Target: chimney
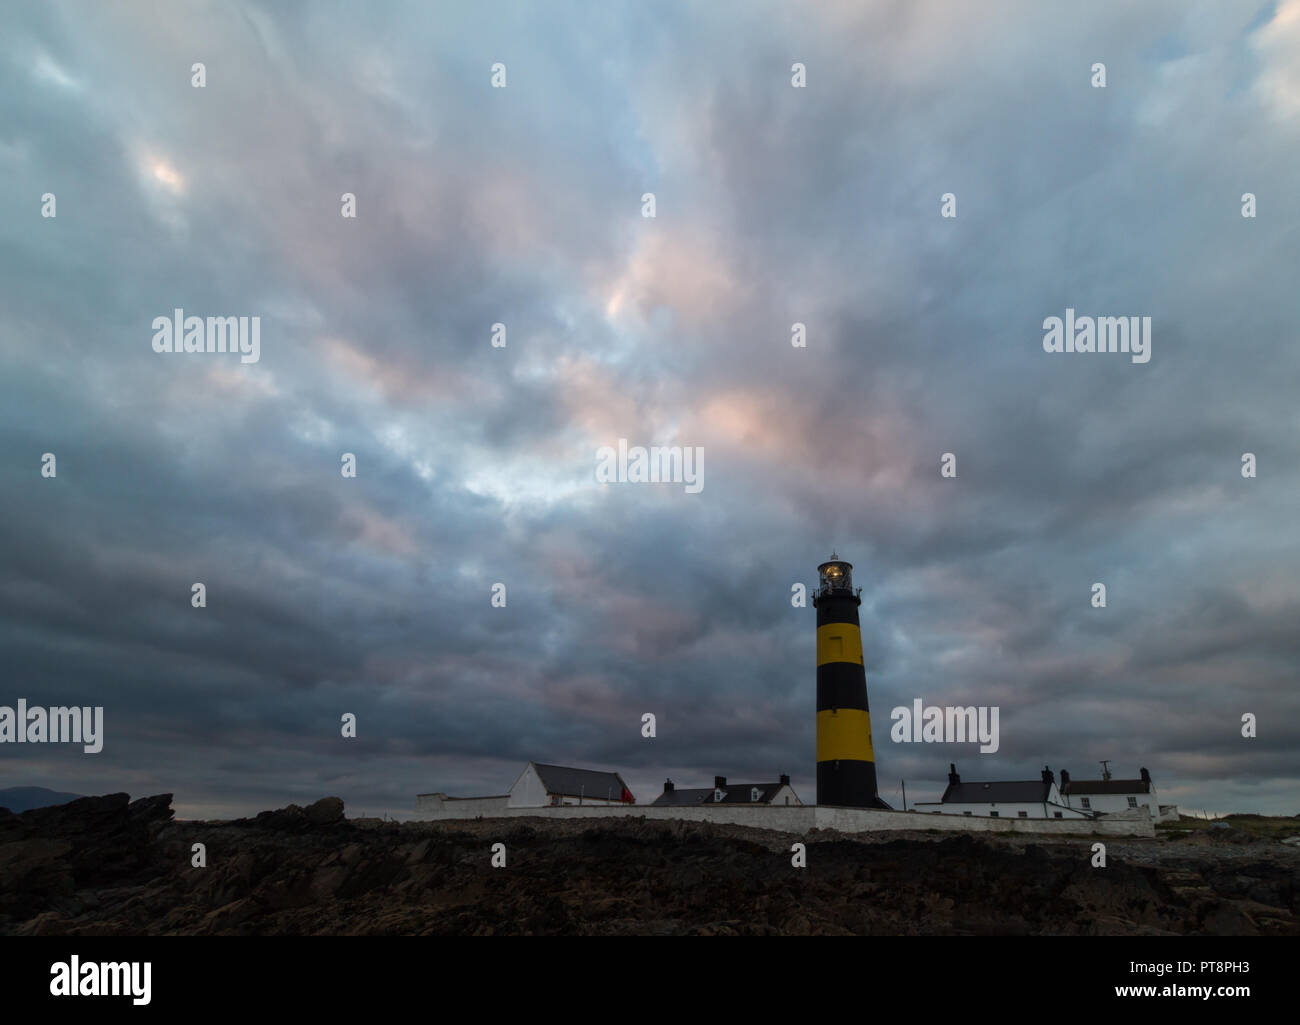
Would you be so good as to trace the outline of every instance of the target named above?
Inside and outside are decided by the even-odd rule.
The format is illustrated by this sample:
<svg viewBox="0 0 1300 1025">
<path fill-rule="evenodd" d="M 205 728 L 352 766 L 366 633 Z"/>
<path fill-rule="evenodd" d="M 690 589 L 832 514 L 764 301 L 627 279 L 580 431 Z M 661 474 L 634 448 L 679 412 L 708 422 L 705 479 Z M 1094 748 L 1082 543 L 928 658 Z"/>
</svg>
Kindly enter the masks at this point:
<svg viewBox="0 0 1300 1025">
<path fill-rule="evenodd" d="M 666 779 L 664 786 L 664 793 L 669 793 L 674 791 L 674 785 L 671 779 Z"/>
<path fill-rule="evenodd" d="M 786 774 L 782 774 L 779 778 L 780 785 L 789 785 L 790 781 L 790 777 Z"/>
<path fill-rule="evenodd" d="M 956 785 L 961 782 L 954 763 L 950 763 L 950 772 L 948 777 L 949 785 Z"/>
<path fill-rule="evenodd" d="M 1140 769 L 1140 775 L 1143 782 L 1149 790 L 1151 783 L 1151 778 L 1147 769 L 1144 767 Z"/>
<path fill-rule="evenodd" d="M 1041 774 L 1043 783 L 1051 785 L 1055 783 L 1055 779 L 1054 775 L 1048 766 L 1045 766 Z"/>
<path fill-rule="evenodd" d="M 715 776 L 714 783 L 715 789 L 724 790 L 726 787 L 726 778 L 721 776 Z"/>
<path fill-rule="evenodd" d="M 1061 779 L 1060 787 L 1062 791 L 1065 791 L 1068 787 L 1070 780 L 1069 774 L 1067 770 L 1062 770 L 1060 775 Z"/>
</svg>

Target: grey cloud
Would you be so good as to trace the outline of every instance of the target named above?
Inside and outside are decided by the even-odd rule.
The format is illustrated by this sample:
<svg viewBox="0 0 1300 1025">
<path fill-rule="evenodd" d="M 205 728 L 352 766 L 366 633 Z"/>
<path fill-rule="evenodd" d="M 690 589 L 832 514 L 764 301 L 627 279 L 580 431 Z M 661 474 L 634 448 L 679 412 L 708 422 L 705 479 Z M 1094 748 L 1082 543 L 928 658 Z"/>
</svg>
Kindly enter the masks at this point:
<svg viewBox="0 0 1300 1025">
<path fill-rule="evenodd" d="M 649 800 L 666 774 L 683 783 L 791 772 L 805 799 L 813 798 L 813 613 L 788 601 L 833 546 L 856 563 L 881 780 L 909 779 L 909 799 L 933 798 L 954 759 L 974 778 L 1033 777 L 1044 762 L 1080 773 L 1100 757 L 1145 766 L 1184 804 L 1289 812 L 1296 781 L 1295 504 L 1293 307 L 1296 131 L 1250 88 L 1267 67 L 1248 34 L 1270 17 L 1259 5 L 1112 5 L 1072 12 L 1002 3 L 972 23 L 938 4 L 824 5 L 802 18 L 780 5 L 432 9 L 253 3 L 186 16 L 68 3 L 24 10 L 0 53 L 0 170 L 0 427 L 3 431 L 0 636 L 16 697 L 107 704 L 109 738 L 93 769 L 59 751 L 0 755 L 13 780 L 85 791 L 102 778 L 177 793 L 182 814 L 242 814 L 336 788 L 354 810 L 408 812 L 416 791 L 501 792 L 527 758 L 615 767 Z M 1003 705 L 1003 749 L 993 757 L 888 742 L 889 708 L 913 699 Z M 249 368 L 151 352 L 148 323 L 178 305 L 193 313 L 263 313 L 263 362 Z M 596 445 L 670 439 L 707 450 L 705 491 L 593 486 Z M 1043 354 L 1041 321 L 1070 305 L 1084 313 L 1153 315 L 1153 361 Z M 75 83 L 63 87 L 34 70 L 43 52 Z M 1240 710 L 1261 716 L 1258 741 L 1239 738 Z M 1087 87 L 1088 65 L 1108 61 L 1108 90 Z M 789 89 L 791 61 L 808 62 L 809 90 Z M 341 711 L 359 714 L 357 742 L 337 736 Z M 509 64 L 508 90 L 487 88 L 492 61 Z M 1242 191 L 1262 197 L 1255 222 L 1237 216 Z M 1241 452 L 1260 454 L 1260 479 L 1239 477 Z M 340 452 L 359 454 L 358 480 L 338 477 Z M 209 608 L 189 609 L 192 581 L 209 583 Z M 59 454 L 58 481 L 38 477 L 43 451 Z M 639 737 L 641 711 L 661 716 L 656 741 Z M 1111 588 L 1106 611 L 1087 605 L 1094 579 Z M 943 191 L 958 193 L 957 221 L 937 217 Z M 942 452 L 958 453 L 959 479 L 938 478 Z M 208 89 L 189 88 L 191 61 L 208 63 Z M 342 191 L 358 194 L 358 220 L 338 217 Z M 58 219 L 38 218 L 42 192 L 58 193 Z M 659 218 L 639 218 L 641 192 L 657 192 Z M 809 348 L 789 347 L 792 321 L 809 324 Z M 506 350 L 486 344 L 495 321 L 510 327 Z M 487 604 L 495 580 L 510 587 L 506 610 Z M 150 160 L 172 168 L 185 184 L 173 193 Z"/>
</svg>

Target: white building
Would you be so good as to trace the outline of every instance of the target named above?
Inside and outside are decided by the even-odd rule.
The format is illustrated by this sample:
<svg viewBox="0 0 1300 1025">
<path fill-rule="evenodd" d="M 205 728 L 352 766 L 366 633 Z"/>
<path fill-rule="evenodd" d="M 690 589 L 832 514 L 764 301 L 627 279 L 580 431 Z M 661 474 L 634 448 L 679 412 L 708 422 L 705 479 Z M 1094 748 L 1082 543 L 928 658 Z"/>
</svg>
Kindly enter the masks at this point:
<svg viewBox="0 0 1300 1025">
<path fill-rule="evenodd" d="M 780 775 L 778 783 L 728 784 L 725 777 L 715 776 L 713 788 L 677 789 L 670 779 L 665 782 L 663 793 L 653 802 L 651 806 L 690 806 L 710 804 L 760 804 L 778 806 L 802 806 L 802 802 L 790 785 L 789 775 Z"/>
<path fill-rule="evenodd" d="M 1062 799 L 1051 770 L 1045 767 L 1038 781 L 962 782 L 953 763 L 950 767 L 949 784 L 939 802 L 919 802 L 912 807 L 919 813 L 1012 818 L 1061 819 L 1089 819 L 1093 814 L 1069 807 Z"/>
<path fill-rule="evenodd" d="M 1061 796 L 1065 803 L 1073 808 L 1093 814 L 1113 814 L 1144 808 L 1157 821 L 1176 820 L 1178 816 L 1177 806 L 1159 806 L 1157 793 L 1147 768 L 1141 768 L 1139 779 L 1115 780 L 1104 770 L 1102 780 L 1071 780 L 1068 771 L 1061 772 Z"/>
<path fill-rule="evenodd" d="M 579 769 L 534 763 L 530 761 L 510 789 L 507 807 L 515 808 L 572 805 L 602 805 L 635 804 L 635 799 L 618 773 Z"/>
<path fill-rule="evenodd" d="M 451 797 L 442 792 L 418 794 L 416 798 L 416 811 L 435 817 L 467 818 L 500 816 L 506 808 L 538 808 L 571 805 L 615 805 L 635 803 L 635 799 L 618 773 L 571 768 L 534 763 L 530 761 L 518 777 L 506 795 L 461 798 Z"/>
</svg>

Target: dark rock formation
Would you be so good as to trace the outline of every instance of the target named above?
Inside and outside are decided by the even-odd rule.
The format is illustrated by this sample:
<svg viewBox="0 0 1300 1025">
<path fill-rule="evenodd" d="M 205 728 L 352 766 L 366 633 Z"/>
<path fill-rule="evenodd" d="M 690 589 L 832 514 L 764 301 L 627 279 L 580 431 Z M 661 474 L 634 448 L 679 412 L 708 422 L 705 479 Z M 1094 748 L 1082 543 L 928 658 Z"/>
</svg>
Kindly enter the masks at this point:
<svg viewBox="0 0 1300 1025">
<path fill-rule="evenodd" d="M 306 808 L 293 804 L 277 810 L 260 812 L 253 820 L 240 819 L 233 824 L 241 827 L 250 825 L 264 829 L 282 832 L 299 833 L 321 826 L 344 822 L 344 805 L 341 799 L 333 796 L 318 800 Z"/>
<path fill-rule="evenodd" d="M 1127 934 L 1300 935 L 1300 850 L 1277 843 L 1108 840 L 1108 868 L 1090 867 L 1091 838 L 1059 839 L 915 833 L 856 838 L 823 831 L 801 837 L 734 826 L 635 819 L 577 820 L 522 819 L 402 824 L 343 819 L 343 804 L 335 797 L 227 823 L 173 823 L 168 794 L 129 803 L 121 793 L 15 815 L 0 813 L 0 933 L 33 935 L 146 934 Z M 797 839 L 807 844 L 807 869 L 793 869 L 789 845 Z M 507 847 L 507 867 L 490 867 L 490 847 L 499 841 Z M 207 868 L 192 868 L 192 843 L 206 845 Z"/>
<path fill-rule="evenodd" d="M 0 814 L 0 920 L 26 918 L 46 909 L 75 914 L 85 908 L 95 890 L 148 882 L 171 868 L 157 840 L 172 818 L 170 793 L 131 802 L 125 792 L 98 797 L 86 797 L 62 805 L 30 810 L 19 815 Z"/>
</svg>

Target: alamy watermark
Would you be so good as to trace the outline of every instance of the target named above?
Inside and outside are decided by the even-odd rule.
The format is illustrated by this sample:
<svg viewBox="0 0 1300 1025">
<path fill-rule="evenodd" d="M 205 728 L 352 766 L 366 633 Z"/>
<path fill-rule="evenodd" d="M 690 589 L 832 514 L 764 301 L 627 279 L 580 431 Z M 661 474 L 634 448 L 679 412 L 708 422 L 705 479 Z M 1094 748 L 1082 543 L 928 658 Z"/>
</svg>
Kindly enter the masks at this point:
<svg viewBox="0 0 1300 1025">
<path fill-rule="evenodd" d="M 922 699 L 915 699 L 912 707 L 898 706 L 891 711 L 891 739 L 896 743 L 912 742 L 949 743 L 981 743 L 980 753 L 995 753 L 999 747 L 999 706 L 924 706 Z"/>
<path fill-rule="evenodd" d="M 99 753 L 103 746 L 103 706 L 82 706 L 28 707 L 26 699 L 19 699 L 16 707 L 0 706 L 0 743 L 82 743 L 84 753 Z"/>
<path fill-rule="evenodd" d="M 658 447 L 628 446 L 627 438 L 619 438 L 617 450 L 606 445 L 596 451 L 596 480 L 601 483 L 683 483 L 686 494 L 697 494 L 703 489 L 703 447 Z"/>
<path fill-rule="evenodd" d="M 51 980 L 49 989 L 52 996 L 131 996 L 133 1005 L 148 1005 L 151 1000 L 151 962 L 81 962 L 79 956 L 73 954 L 68 962 L 58 961 L 50 966 Z"/>
<path fill-rule="evenodd" d="M 157 353 L 183 352 L 188 353 L 242 353 L 240 363 L 257 363 L 260 358 L 260 316 L 220 317 L 185 316 L 182 308 L 175 308 L 172 317 L 158 316 L 152 322 L 153 331 L 152 348 Z"/>
<path fill-rule="evenodd" d="M 1069 353 L 1116 352 L 1131 353 L 1132 363 L 1148 363 L 1151 356 L 1151 317 L 1076 317 L 1074 308 L 1066 308 L 1064 319 L 1053 316 L 1043 320 L 1043 350 L 1050 353 Z"/>
</svg>

